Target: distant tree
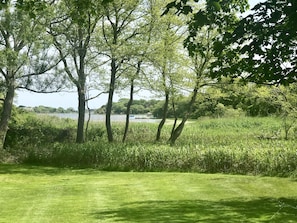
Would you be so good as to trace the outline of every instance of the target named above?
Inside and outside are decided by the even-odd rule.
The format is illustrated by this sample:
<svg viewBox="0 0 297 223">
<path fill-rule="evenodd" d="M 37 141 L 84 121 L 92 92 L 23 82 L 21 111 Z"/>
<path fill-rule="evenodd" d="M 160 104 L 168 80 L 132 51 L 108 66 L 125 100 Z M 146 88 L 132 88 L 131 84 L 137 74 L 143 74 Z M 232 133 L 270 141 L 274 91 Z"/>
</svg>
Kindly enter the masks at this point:
<svg viewBox="0 0 297 223">
<path fill-rule="evenodd" d="M 141 99 L 139 100 L 134 100 L 134 102 L 132 106 L 131 107 L 131 113 L 134 114 L 142 114 L 153 113 L 154 110 L 156 106 L 160 101 L 154 99 L 148 100 Z M 128 104 L 130 99 L 126 98 L 122 98 L 117 102 L 115 102 L 113 103 L 112 114 L 124 114 L 126 113 L 127 105 Z M 100 108 L 98 109 L 99 111 L 104 110 L 106 105 L 104 105 Z M 101 112 L 97 112 L 100 113 L 106 113 L 103 111 Z"/>
</svg>

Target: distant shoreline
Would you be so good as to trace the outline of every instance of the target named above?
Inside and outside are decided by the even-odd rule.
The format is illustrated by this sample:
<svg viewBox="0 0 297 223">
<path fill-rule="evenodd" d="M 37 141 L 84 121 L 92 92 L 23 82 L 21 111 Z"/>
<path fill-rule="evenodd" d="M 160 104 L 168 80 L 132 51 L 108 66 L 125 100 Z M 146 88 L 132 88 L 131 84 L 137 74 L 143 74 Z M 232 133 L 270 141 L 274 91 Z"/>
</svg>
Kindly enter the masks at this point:
<svg viewBox="0 0 297 223">
<path fill-rule="evenodd" d="M 151 116 L 149 116 L 145 114 L 138 114 L 140 115 L 131 114 L 130 119 L 131 122 L 148 122 L 155 123 L 159 122 L 160 119 L 157 119 Z M 75 120 L 78 118 L 78 114 L 77 112 L 73 113 L 75 112 L 71 113 L 35 113 L 39 116 L 54 116 L 60 118 L 67 118 Z M 120 122 L 125 122 L 126 118 L 126 115 L 122 114 L 115 114 L 111 115 L 111 121 Z M 91 121 L 105 121 L 105 114 L 97 114 L 91 113 Z M 85 120 L 88 120 L 88 115 L 86 112 Z"/>
</svg>

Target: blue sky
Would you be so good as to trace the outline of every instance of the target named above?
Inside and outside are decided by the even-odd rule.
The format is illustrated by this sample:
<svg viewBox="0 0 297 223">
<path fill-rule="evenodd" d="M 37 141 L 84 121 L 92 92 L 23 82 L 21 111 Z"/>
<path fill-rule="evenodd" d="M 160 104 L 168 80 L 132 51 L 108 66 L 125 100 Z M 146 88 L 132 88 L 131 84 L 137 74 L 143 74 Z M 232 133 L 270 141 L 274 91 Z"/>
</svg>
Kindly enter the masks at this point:
<svg viewBox="0 0 297 223">
<path fill-rule="evenodd" d="M 42 105 L 45 106 L 54 107 L 58 107 L 67 108 L 71 107 L 75 109 L 77 108 L 77 104 L 78 102 L 77 98 L 77 94 L 75 91 L 71 93 L 67 93 L 65 92 L 61 93 L 41 94 L 33 93 L 23 90 L 21 91 L 17 91 L 17 96 L 14 101 L 17 106 L 21 105 L 31 107 Z M 107 103 L 107 95 L 105 94 L 89 102 L 89 107 L 92 108 L 98 108 Z M 261 1 L 259 0 L 249 0 L 249 2 L 251 6 L 252 7 L 259 2 Z M 120 97 L 127 97 L 127 95 L 116 95 L 113 101 L 117 101 Z M 142 95 L 138 95 L 138 97 L 142 97 Z M 146 93 L 143 95 L 147 95 L 147 91 Z"/>
</svg>

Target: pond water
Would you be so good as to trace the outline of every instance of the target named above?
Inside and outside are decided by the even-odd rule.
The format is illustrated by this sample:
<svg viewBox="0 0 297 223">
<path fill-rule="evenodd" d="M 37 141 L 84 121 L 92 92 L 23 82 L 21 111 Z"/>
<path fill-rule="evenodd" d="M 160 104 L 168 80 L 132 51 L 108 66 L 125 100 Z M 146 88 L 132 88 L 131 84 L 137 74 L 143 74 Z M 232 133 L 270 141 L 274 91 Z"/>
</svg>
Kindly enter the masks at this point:
<svg viewBox="0 0 297 223">
<path fill-rule="evenodd" d="M 146 115 L 130 115 L 130 122 L 146 122 L 155 123 L 160 121 L 160 119 L 156 119 Z M 75 121 L 78 117 L 78 113 L 49 113 L 45 114 L 38 114 L 42 116 L 43 115 L 55 116 L 59 118 L 66 118 L 75 119 Z M 91 114 L 91 116 L 90 120 L 93 121 L 100 121 L 104 122 L 105 120 L 105 115 L 103 114 Z M 126 116 L 127 115 L 111 115 L 111 121 L 118 122 L 125 122 Z M 86 113 L 86 121 L 88 118 L 88 113 Z"/>
</svg>

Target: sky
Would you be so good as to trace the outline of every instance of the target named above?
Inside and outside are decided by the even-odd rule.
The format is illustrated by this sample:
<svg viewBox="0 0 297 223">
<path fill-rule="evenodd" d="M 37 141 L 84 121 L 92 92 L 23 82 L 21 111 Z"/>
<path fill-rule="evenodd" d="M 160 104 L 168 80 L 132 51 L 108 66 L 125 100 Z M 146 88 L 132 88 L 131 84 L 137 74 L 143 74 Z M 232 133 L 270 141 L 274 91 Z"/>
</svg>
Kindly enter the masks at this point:
<svg viewBox="0 0 297 223">
<path fill-rule="evenodd" d="M 49 94 L 34 93 L 23 90 L 21 91 L 19 90 L 13 104 L 19 106 L 34 107 L 39 105 L 57 108 L 61 107 L 65 109 L 69 108 L 73 108 L 77 111 L 78 103 L 78 97 L 77 92 L 73 91 L 73 92 L 47 93 Z M 107 94 L 102 94 L 97 98 L 89 101 L 88 104 L 89 108 L 94 109 L 100 108 L 101 106 L 106 104 L 108 96 Z M 142 98 L 149 99 L 147 90 L 146 92 L 136 94 L 133 99 L 138 99 Z M 118 101 L 121 98 L 128 98 L 128 95 L 119 94 L 115 94 L 114 101 Z"/>
<path fill-rule="evenodd" d="M 56 108 L 61 107 L 66 109 L 71 108 L 77 109 L 78 103 L 78 99 L 76 91 L 70 92 L 66 92 L 46 94 L 41 94 L 29 92 L 25 90 L 17 90 L 17 95 L 13 103 L 18 106 L 22 106 L 33 107 L 41 105 L 50 107 L 54 107 Z M 88 106 L 92 109 L 100 108 L 101 106 L 106 104 L 107 100 L 107 93 L 97 98 L 90 101 Z M 139 98 L 147 98 L 149 92 L 143 92 L 136 95 L 136 99 Z M 251 5 L 251 8 L 261 0 L 249 0 L 249 4 Z M 129 97 L 126 95 L 115 95 L 114 101 L 118 101 L 119 98 L 124 97 Z"/>
<path fill-rule="evenodd" d="M 73 108 L 77 110 L 78 102 L 78 97 L 76 92 L 68 92 L 52 93 L 46 94 L 34 93 L 23 90 L 21 91 L 17 91 L 17 95 L 15 100 L 14 103 L 18 106 L 34 107 L 39 105 L 57 108 L 61 107 L 65 109 L 69 108 Z M 92 109 L 100 108 L 102 105 L 106 104 L 107 100 L 107 95 L 101 95 L 101 96 L 89 102 L 89 107 Z M 117 101 L 119 97 L 117 96 L 114 101 Z"/>
</svg>

